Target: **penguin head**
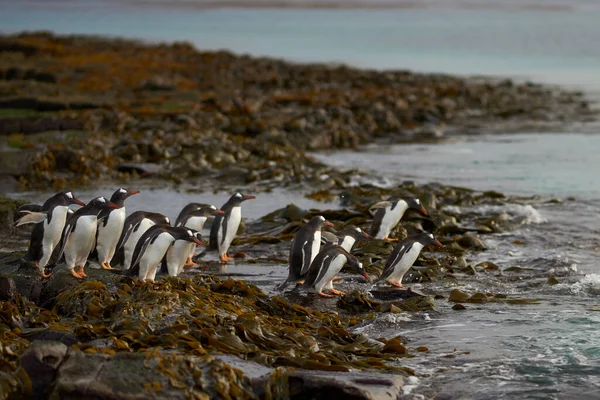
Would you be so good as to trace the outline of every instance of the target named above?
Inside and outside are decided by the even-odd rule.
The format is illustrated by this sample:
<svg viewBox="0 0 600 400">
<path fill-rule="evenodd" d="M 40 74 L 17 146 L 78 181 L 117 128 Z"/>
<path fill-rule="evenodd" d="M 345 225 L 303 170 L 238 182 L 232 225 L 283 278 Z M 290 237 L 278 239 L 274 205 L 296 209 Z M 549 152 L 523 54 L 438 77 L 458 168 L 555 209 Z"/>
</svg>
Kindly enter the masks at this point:
<svg viewBox="0 0 600 400">
<path fill-rule="evenodd" d="M 424 246 L 430 245 L 434 245 L 439 247 L 443 247 L 442 243 L 441 243 L 435 238 L 433 234 L 426 232 L 425 232 L 418 234 L 418 236 L 417 241 L 423 245 Z"/>
<path fill-rule="evenodd" d="M 362 263 L 355 257 L 353 256 L 348 258 L 348 263 L 349 267 L 353 269 L 362 275 L 369 283 L 370 279 L 370 278 L 364 269 Z"/>
<path fill-rule="evenodd" d="M 420 200 L 418 199 L 409 198 L 404 200 L 406 202 L 407 206 L 409 209 L 413 209 L 419 211 L 422 215 L 427 215 L 427 212 L 423 206 Z"/>
<path fill-rule="evenodd" d="M 85 206 L 85 203 L 84 203 L 75 197 L 71 191 L 66 191 L 68 192 L 61 192 L 60 194 L 64 201 L 67 205 L 76 204 L 81 206 Z"/>
<path fill-rule="evenodd" d="M 255 196 L 250 195 L 246 195 L 239 192 L 236 192 L 232 197 L 232 198 L 235 202 L 239 204 L 240 203 L 247 200 L 255 199 Z"/>
<path fill-rule="evenodd" d="M 362 230 L 362 229 L 356 226 L 352 225 L 348 225 L 347 227 L 343 229 L 340 233 L 345 236 L 350 236 L 357 240 L 371 239 L 373 237 Z"/>
<path fill-rule="evenodd" d="M 204 244 L 202 241 L 202 237 L 200 233 L 194 230 L 190 229 L 184 229 L 185 233 L 185 239 L 198 245 L 202 245 Z"/>
<path fill-rule="evenodd" d="M 136 194 L 137 194 L 141 193 L 137 190 L 130 189 L 130 190 L 124 188 L 120 188 L 115 191 L 111 197 L 110 201 L 122 207 L 125 200 L 129 197 Z"/>
<path fill-rule="evenodd" d="M 86 207 L 87 207 L 92 211 L 92 215 L 95 211 L 98 215 L 101 211 L 111 209 L 115 209 L 119 208 L 119 206 L 111 202 L 104 197 L 102 196 L 93 199 L 89 202 L 88 203 Z"/>
<path fill-rule="evenodd" d="M 312 218 L 308 223 L 316 228 L 319 228 L 323 226 L 328 226 L 333 227 L 333 224 L 325 219 L 322 215 L 317 215 Z"/>
</svg>

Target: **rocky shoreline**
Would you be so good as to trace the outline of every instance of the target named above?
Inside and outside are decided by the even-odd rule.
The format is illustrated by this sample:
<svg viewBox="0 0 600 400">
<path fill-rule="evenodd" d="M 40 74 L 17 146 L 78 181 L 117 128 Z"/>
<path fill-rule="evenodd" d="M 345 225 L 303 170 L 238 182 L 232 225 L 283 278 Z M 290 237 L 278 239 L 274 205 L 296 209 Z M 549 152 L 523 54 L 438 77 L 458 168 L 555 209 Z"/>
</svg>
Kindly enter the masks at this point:
<svg viewBox="0 0 600 400">
<path fill-rule="evenodd" d="M 225 52 L 203 52 L 186 43 L 152 45 L 129 40 L 76 36 L 59 36 L 48 33 L 26 33 L 0 37 L 0 136 L 4 138 L 0 168 L 3 188 L 56 189 L 150 176 L 178 184 L 220 187 L 252 184 L 262 188 L 302 183 L 324 187 L 342 187 L 348 178 L 306 155 L 306 150 L 352 148 L 375 141 L 410 142 L 443 140 L 447 135 L 520 129 L 558 129 L 572 123 L 593 120 L 597 115 L 581 93 L 529 83 L 520 84 L 489 78 L 467 78 L 402 71 L 376 71 L 318 64 L 296 64 L 274 59 L 240 56 Z M 334 178 L 323 183 L 323 174 Z"/>
<path fill-rule="evenodd" d="M 152 45 L 126 40 L 33 33 L 0 37 L 0 136 L 5 139 L 0 158 L 1 190 L 37 189 L 46 191 L 79 187 L 149 182 L 197 190 L 244 188 L 258 193 L 281 187 L 302 187 L 314 200 L 341 201 L 343 210 L 305 210 L 290 204 L 246 225 L 234 243 L 236 263 L 269 263 L 285 269 L 291 240 L 302 222 L 314 215 L 323 215 L 339 229 L 352 224 L 368 230 L 371 220 L 369 205 L 392 196 L 420 198 L 430 215 L 426 218 L 408 213 L 391 235 L 400 239 L 422 229 L 434 232 L 444 248 L 423 252 L 405 282 L 458 282 L 464 277 L 503 273 L 493 262 L 472 263 L 471 256 L 486 250 L 485 235 L 511 230 L 524 222 L 501 212 L 478 215 L 461 206 L 527 204 L 529 199 L 436 184 L 416 185 L 408 181 L 392 188 L 348 184 L 355 171 L 341 172 L 317 162 L 305 152 L 355 147 L 376 141 L 403 142 L 438 141 L 456 133 L 477 133 L 526 127 L 549 130 L 597 118 L 582 94 L 536 85 L 480 78 L 471 79 L 397 71 L 377 72 L 337 66 L 293 64 L 278 60 L 233 55 L 225 52 L 201 52 L 184 43 Z M 433 310 L 436 299 L 452 302 L 457 312 L 470 303 L 504 302 L 523 305 L 528 302 L 502 293 L 374 291 L 367 295 L 365 283 L 350 276 L 339 283 L 349 296 L 317 302 L 296 293 L 269 294 L 244 281 L 214 277 L 211 261 L 179 278 L 144 284 L 102 269 L 88 268 L 89 279 L 80 283 L 59 267 L 49 280 L 42 280 L 32 265 L 20 262 L 28 230 L 11 228 L 18 202 L 4 197 L 0 202 L 0 347 L 0 398 L 22 398 L 24 393 L 39 398 L 232 398 L 327 398 L 338 392 L 357 399 L 400 398 L 405 378 L 415 373 L 401 364 L 403 359 L 429 350 L 420 343 L 406 343 L 402 337 L 376 338 L 353 332 L 353 328 L 372 321 L 378 314 Z M 394 244 L 374 239 L 357 245 L 354 252 L 372 276 L 378 276 Z"/>
</svg>

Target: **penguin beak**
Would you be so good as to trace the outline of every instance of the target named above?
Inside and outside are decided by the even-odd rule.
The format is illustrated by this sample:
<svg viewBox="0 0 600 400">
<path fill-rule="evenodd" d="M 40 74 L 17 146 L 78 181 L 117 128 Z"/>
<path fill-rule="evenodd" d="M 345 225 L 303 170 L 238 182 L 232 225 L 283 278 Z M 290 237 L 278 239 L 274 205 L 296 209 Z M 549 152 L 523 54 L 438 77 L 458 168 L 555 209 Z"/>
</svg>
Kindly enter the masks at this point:
<svg viewBox="0 0 600 400">
<path fill-rule="evenodd" d="M 419 210 L 422 214 L 427 215 L 428 215 L 428 214 L 424 207 L 422 206 L 424 205 L 420 205 L 420 209 Z"/>
<path fill-rule="evenodd" d="M 203 245 L 205 244 L 196 238 L 193 238 L 193 241 L 198 245 Z"/>
<path fill-rule="evenodd" d="M 329 221 L 325 221 L 324 224 L 327 226 L 332 227 L 335 225 Z"/>
<path fill-rule="evenodd" d="M 368 275 L 365 271 L 361 271 L 361 275 L 368 281 L 366 282 L 370 282 L 370 279 Z"/>
<path fill-rule="evenodd" d="M 213 214 L 223 215 L 226 213 L 222 210 L 218 209 L 214 211 Z"/>
<path fill-rule="evenodd" d="M 433 244 L 436 246 L 441 247 L 443 247 L 443 244 L 437 240 L 435 240 Z"/>
<path fill-rule="evenodd" d="M 138 190 L 128 190 L 128 194 L 131 195 L 139 194 L 141 192 Z"/>
<path fill-rule="evenodd" d="M 73 195 L 73 197 L 72 201 L 76 204 L 80 205 L 81 206 L 85 206 L 85 203 L 84 203 L 75 197 Z"/>
<path fill-rule="evenodd" d="M 244 200 L 248 200 L 255 199 L 255 196 L 249 195 L 243 195 Z"/>
<path fill-rule="evenodd" d="M 119 206 L 114 203 L 110 202 L 109 202 L 105 205 L 111 208 L 116 209 L 120 208 Z"/>
<path fill-rule="evenodd" d="M 368 239 L 372 239 L 373 237 L 367 233 L 366 232 L 362 232 L 363 236 Z"/>
</svg>

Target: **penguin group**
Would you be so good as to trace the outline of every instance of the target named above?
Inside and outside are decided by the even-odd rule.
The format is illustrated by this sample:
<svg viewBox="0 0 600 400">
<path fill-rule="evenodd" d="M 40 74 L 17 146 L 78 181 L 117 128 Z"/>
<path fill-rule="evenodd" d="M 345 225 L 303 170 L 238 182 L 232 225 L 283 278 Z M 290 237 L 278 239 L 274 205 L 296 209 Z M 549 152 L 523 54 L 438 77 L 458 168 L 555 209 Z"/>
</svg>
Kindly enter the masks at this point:
<svg viewBox="0 0 600 400">
<path fill-rule="evenodd" d="M 332 227 L 333 224 L 320 215 L 315 216 L 299 229 L 292 241 L 289 258 L 289 271 L 287 280 L 276 288 L 281 291 L 293 282 L 300 288 L 324 297 L 346 294 L 332 287 L 337 275 L 345 265 L 359 273 L 369 282 L 370 278 L 365 271 L 361 262 L 351 252 L 357 240 L 379 239 L 398 243 L 388 258 L 376 284 L 387 284 L 397 288 L 402 288 L 402 279 L 415 262 L 423 248 L 428 245 L 443 246 L 431 233 L 421 232 L 407 237 L 401 241 L 389 237 L 390 233 L 396 227 L 407 210 L 413 209 L 426 216 L 427 212 L 418 199 L 405 199 L 394 198 L 376 203 L 369 210 L 373 217 L 370 235 L 355 226 L 349 225 L 337 233 L 323 231 L 322 227 Z"/>
<path fill-rule="evenodd" d="M 84 268 L 89 260 L 96 258 L 101 268 L 108 270 L 116 270 L 129 276 L 136 276 L 141 280 L 154 280 L 159 268 L 171 276 L 179 275 L 185 266 L 194 265 L 193 259 L 197 246 L 204 246 L 201 232 L 207 219 L 212 216 L 214 220 L 210 234 L 209 250 L 216 249 L 222 263 L 232 260 L 227 254 L 241 222 L 241 203 L 255 197 L 237 192 L 219 210 L 212 204 L 190 203 L 182 209 L 173 226 L 164 214 L 137 210 L 127 217 L 124 200 L 141 192 L 119 187 L 110 198 L 96 197 L 85 204 L 68 191 L 60 192 L 46 200 L 43 205 L 27 204 L 20 207 L 15 226 L 34 224 L 24 261 L 33 262 L 43 279 L 51 276 L 45 268 L 53 269 L 59 262 L 64 262 L 73 277 L 80 279 L 87 277 Z M 74 211 L 70 209 L 71 204 L 82 206 Z"/>
<path fill-rule="evenodd" d="M 157 212 L 137 211 L 126 216 L 125 200 L 141 192 L 119 187 L 110 198 L 96 197 L 85 204 L 69 191 L 59 192 L 45 201 L 43 205 L 27 204 L 19 208 L 19 217 L 14 225 L 34 224 L 25 261 L 34 262 L 42 278 L 49 278 L 46 268 L 53 268 L 62 261 L 74 278 L 86 278 L 85 267 L 87 262 L 95 258 L 102 269 L 111 270 L 146 281 L 154 281 L 159 269 L 170 276 L 177 276 L 207 251 L 216 251 L 222 264 L 232 260 L 228 251 L 238 231 L 242 219 L 241 204 L 256 197 L 237 192 L 220 208 L 204 203 L 190 203 L 183 208 L 172 226 L 168 217 Z M 351 224 L 336 232 L 332 232 L 333 224 L 320 215 L 314 216 L 298 229 L 291 243 L 288 278 L 276 288 L 281 291 L 291 284 L 324 297 L 346 294 L 333 288 L 333 283 L 346 265 L 363 276 L 367 281 L 371 280 L 357 257 L 351 253 L 356 242 L 368 240 L 398 241 L 376 283 L 401 288 L 403 278 L 426 245 L 443 246 L 431 233 L 423 231 L 399 241 L 390 237 L 391 232 L 398 224 L 407 210 L 412 209 L 424 215 L 428 213 L 418 199 L 391 198 L 374 204 L 369 210 L 373 217 L 370 234 Z M 206 245 L 201 233 L 207 220 L 213 217 L 208 245 L 205 251 L 196 255 L 197 247 Z M 80 205 L 74 212 L 70 205 Z"/>
</svg>

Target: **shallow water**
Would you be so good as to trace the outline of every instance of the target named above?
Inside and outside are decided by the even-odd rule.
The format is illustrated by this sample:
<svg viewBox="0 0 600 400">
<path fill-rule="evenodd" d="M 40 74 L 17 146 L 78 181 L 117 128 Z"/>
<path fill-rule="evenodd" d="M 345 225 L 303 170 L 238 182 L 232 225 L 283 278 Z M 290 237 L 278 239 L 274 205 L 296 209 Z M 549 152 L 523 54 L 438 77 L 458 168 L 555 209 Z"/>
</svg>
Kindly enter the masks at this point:
<svg viewBox="0 0 600 400">
<path fill-rule="evenodd" d="M 529 269 L 522 272 L 480 273 L 472 277 L 460 275 L 458 284 L 414 285 L 415 291 L 448 293 L 455 288 L 471 293 L 478 291 L 506 294 L 516 298 L 537 299 L 541 302 L 535 305 L 483 304 L 466 304 L 467 311 L 454 311 L 446 300 L 437 300 L 435 312 L 409 316 L 387 315 L 360 330 L 375 336 L 403 336 L 414 346 L 426 345 L 431 351 L 400 362 L 415 368 L 417 375 L 405 392 L 407 400 L 435 397 L 477 399 L 551 399 L 600 398 L 600 338 L 597 334 L 600 323 L 600 181 L 595 176 L 600 160 L 596 155 L 600 145 L 600 135 L 564 134 L 522 134 L 458 139 L 454 142 L 442 144 L 376 147 L 371 146 L 358 153 L 344 152 L 316 155 L 321 159 L 339 167 L 358 168 L 378 173 L 378 184 L 393 185 L 408 178 L 423 183 L 433 180 L 485 190 L 496 190 L 523 196 L 542 195 L 503 206 L 452 207 L 451 212 L 485 214 L 506 212 L 512 220 L 523 222 L 518 228 L 506 233 L 483 236 L 490 249 L 470 256 L 468 260 L 472 266 L 482 261 L 493 261 L 503 270 L 515 266 Z M 555 275 L 560 283 L 553 286 L 547 284 L 548 275 Z M 556 197 L 562 202 L 548 202 Z"/>
</svg>

